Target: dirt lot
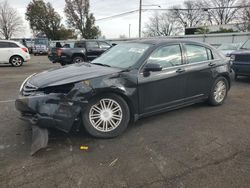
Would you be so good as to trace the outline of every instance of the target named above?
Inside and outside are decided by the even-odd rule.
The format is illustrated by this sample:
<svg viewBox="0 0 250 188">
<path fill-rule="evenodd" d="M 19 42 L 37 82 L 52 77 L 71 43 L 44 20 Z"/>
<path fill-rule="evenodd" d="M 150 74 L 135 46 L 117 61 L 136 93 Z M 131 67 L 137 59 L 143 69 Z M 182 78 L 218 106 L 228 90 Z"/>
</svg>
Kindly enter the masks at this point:
<svg viewBox="0 0 250 188">
<path fill-rule="evenodd" d="M 48 148 L 40 152 L 34 157 L 29 156 L 31 141 L 31 128 L 29 124 L 18 119 L 18 113 L 15 109 L 14 104 L 20 85 L 26 76 L 56 66 L 50 63 L 44 55 L 40 57 L 33 57 L 31 62 L 20 68 L 5 66 L 0 66 L 0 188 L 15 187 L 21 188 L 26 187 L 84 187 L 109 187 L 188 187 L 192 188 L 211 187 L 249 187 L 250 181 L 250 79 L 242 78 L 234 84 L 224 105 L 220 107 L 209 107 L 205 103 L 143 119 L 134 124 L 119 138 L 105 140 L 92 138 L 83 131 L 79 133 L 66 134 L 56 131 L 51 132 Z M 78 149 L 82 145 L 89 146 L 89 150 L 85 151 Z"/>
</svg>

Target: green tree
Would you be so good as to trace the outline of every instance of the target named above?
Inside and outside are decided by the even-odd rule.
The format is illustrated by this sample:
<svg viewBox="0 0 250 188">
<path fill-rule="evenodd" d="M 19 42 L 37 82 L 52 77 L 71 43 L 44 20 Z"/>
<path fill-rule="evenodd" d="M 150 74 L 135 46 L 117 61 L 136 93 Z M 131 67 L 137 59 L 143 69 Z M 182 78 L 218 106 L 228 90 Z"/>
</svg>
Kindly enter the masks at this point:
<svg viewBox="0 0 250 188">
<path fill-rule="evenodd" d="M 29 21 L 31 29 L 33 30 L 34 34 L 40 33 L 44 33 L 49 39 L 55 40 L 66 39 L 71 36 L 74 35 L 72 30 L 68 30 L 64 28 L 65 27 L 61 24 L 61 20 L 62 20 L 60 16 L 55 10 L 52 6 L 51 3 L 46 3 L 42 0 L 33 0 L 28 4 L 26 12 L 26 19 Z"/>
<path fill-rule="evenodd" d="M 68 25 L 74 29 L 75 29 L 80 33 L 82 38 L 89 39 L 97 38 L 97 37 L 101 36 L 101 32 L 99 28 L 100 27 L 95 26 L 95 18 L 93 14 L 89 12 L 89 0 L 65 0 L 66 3 L 64 11 L 66 16 Z"/>
</svg>

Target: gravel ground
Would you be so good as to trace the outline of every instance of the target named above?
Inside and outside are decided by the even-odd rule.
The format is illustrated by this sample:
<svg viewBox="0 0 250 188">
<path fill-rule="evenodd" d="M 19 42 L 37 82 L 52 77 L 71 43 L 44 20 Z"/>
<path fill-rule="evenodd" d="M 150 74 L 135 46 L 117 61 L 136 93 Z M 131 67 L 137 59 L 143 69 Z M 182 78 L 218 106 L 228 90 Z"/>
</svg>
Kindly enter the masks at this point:
<svg viewBox="0 0 250 188">
<path fill-rule="evenodd" d="M 31 141 L 31 125 L 18 119 L 18 114 L 14 106 L 14 101 L 17 97 L 20 84 L 30 74 L 58 66 L 49 62 L 46 56 L 32 57 L 32 61 L 19 68 L 15 68 L 8 66 L 0 66 L 0 188 L 48 187 L 84 187 L 102 187 L 106 188 L 119 187 L 178 187 L 183 188 L 188 187 L 192 188 L 211 187 L 225 188 L 236 187 L 249 187 L 250 181 L 250 78 L 242 78 L 233 84 L 232 88 L 224 105 L 219 107 L 211 107 L 206 104 L 200 104 L 143 119 L 134 124 L 120 137 L 106 140 L 92 138 L 83 131 L 76 133 L 65 134 L 58 131 L 51 131 L 49 138 L 49 145 L 47 149 L 39 152 L 33 157 L 29 156 Z M 88 146 L 89 150 L 79 150 L 81 145 Z"/>
</svg>

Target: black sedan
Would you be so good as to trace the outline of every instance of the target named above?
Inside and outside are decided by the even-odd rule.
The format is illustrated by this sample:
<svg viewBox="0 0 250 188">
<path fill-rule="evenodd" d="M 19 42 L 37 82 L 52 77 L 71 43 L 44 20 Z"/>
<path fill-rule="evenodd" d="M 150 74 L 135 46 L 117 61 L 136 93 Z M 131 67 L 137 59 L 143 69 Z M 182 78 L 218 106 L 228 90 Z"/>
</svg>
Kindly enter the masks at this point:
<svg viewBox="0 0 250 188">
<path fill-rule="evenodd" d="M 47 71 L 33 75 L 24 81 L 20 89 L 20 97 L 16 101 L 16 107 L 21 113 L 22 118 L 28 120 L 39 127 L 46 128 L 55 128 L 66 132 L 70 131 L 75 123 L 82 123 L 88 133 L 95 137 L 108 138 L 114 137 L 120 135 L 127 127 L 130 121 L 135 121 L 143 117 L 179 108 L 200 102 L 207 101 L 212 105 L 216 106 L 222 104 L 226 98 L 231 84 L 231 71 L 229 63 L 216 49 L 208 45 L 202 43 L 180 40 L 140 40 L 117 45 L 90 63 L 79 63 L 57 69 Z"/>
</svg>

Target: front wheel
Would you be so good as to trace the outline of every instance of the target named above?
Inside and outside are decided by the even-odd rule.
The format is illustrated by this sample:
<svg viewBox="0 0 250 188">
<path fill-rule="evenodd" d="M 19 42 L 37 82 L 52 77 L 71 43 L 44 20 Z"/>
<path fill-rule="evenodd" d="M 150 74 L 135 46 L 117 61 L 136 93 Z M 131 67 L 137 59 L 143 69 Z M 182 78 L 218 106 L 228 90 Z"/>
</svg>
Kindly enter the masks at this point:
<svg viewBox="0 0 250 188">
<path fill-rule="evenodd" d="M 222 104 L 223 104 L 224 100 L 226 99 L 229 87 L 229 85 L 227 79 L 223 77 L 220 77 L 216 79 L 212 87 L 209 99 L 209 103 L 214 106 L 218 106 Z"/>
<path fill-rule="evenodd" d="M 83 113 L 83 124 L 87 132 L 91 135 L 95 137 L 104 138 L 112 138 L 118 136 L 122 133 L 124 132 L 127 127 L 129 122 L 130 116 L 129 108 L 125 100 L 121 97 L 117 95 L 113 94 L 108 94 L 93 100 L 89 103 L 86 109 Z"/>
<path fill-rule="evenodd" d="M 11 65 L 15 67 L 18 67 L 22 66 L 24 61 L 23 60 L 20 56 L 15 56 L 11 57 L 10 61 Z"/>
</svg>

